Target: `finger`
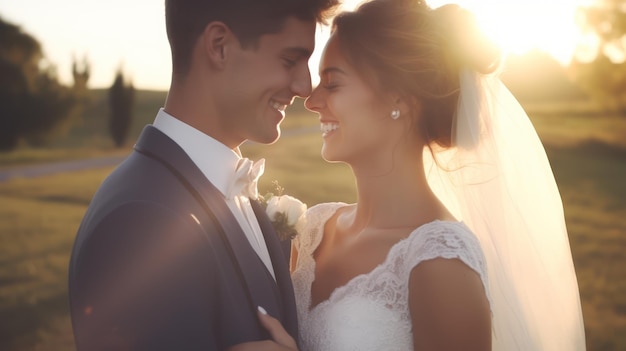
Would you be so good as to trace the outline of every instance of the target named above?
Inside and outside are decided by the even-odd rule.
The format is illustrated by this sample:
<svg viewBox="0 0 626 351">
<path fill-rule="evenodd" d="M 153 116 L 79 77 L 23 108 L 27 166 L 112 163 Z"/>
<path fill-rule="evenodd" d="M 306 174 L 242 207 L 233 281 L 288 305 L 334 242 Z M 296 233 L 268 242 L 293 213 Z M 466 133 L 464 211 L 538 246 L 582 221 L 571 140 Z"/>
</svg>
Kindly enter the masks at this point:
<svg viewBox="0 0 626 351">
<path fill-rule="evenodd" d="M 288 334 L 280 322 L 276 319 L 272 317 L 260 306 L 258 308 L 258 315 L 261 323 L 268 331 L 275 342 L 291 349 L 297 349 L 297 345 L 293 338 Z"/>
</svg>

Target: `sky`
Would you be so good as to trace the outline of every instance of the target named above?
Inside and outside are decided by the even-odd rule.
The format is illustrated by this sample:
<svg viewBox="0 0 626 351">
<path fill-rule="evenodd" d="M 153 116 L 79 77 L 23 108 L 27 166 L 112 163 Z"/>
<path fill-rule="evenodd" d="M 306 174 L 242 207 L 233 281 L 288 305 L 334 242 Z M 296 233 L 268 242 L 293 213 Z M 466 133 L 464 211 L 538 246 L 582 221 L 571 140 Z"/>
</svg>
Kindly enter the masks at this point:
<svg viewBox="0 0 626 351">
<path fill-rule="evenodd" d="M 81 59 L 86 55 L 92 66 L 89 84 L 91 88 L 110 87 L 119 66 L 131 79 L 137 89 L 167 90 L 170 82 L 171 68 L 170 53 L 165 31 L 164 14 L 164 0 L 0 0 L 0 15 L 4 20 L 16 24 L 40 41 L 47 59 L 56 66 L 61 82 L 71 84 L 71 67 L 74 57 Z M 567 64 L 577 44 L 582 38 L 574 20 L 576 6 L 591 1 L 589 0 L 426 0 L 431 7 L 437 7 L 445 3 L 454 2 L 472 11 L 487 32 L 509 52 L 522 53 L 530 49 L 537 48 L 548 52 L 563 64 Z M 314 84 L 318 81 L 316 72 L 323 45 L 329 34 L 328 28 L 322 28 L 318 30 L 316 49 L 310 61 Z M 360 0 L 344 0 L 344 9 L 353 9 Z"/>
</svg>

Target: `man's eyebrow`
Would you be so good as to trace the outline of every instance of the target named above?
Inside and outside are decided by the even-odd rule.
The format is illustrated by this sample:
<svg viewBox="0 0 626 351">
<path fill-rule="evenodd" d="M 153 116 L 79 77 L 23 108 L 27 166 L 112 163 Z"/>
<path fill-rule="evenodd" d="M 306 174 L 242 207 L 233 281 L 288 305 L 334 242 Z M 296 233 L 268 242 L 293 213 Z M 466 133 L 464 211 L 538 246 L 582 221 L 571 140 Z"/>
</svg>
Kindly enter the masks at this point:
<svg viewBox="0 0 626 351">
<path fill-rule="evenodd" d="M 308 49 L 300 47 L 288 47 L 283 50 L 283 52 L 290 54 L 294 54 L 307 59 L 312 55 L 312 51 Z"/>
</svg>

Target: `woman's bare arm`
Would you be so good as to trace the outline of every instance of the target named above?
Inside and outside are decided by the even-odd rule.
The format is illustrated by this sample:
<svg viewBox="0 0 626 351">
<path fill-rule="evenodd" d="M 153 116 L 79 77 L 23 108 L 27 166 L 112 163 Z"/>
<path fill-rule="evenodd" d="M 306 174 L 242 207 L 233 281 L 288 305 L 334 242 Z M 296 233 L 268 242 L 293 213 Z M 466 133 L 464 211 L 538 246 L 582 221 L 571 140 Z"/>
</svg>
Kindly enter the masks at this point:
<svg viewBox="0 0 626 351">
<path fill-rule="evenodd" d="M 443 351 L 486 351 L 491 350 L 491 314 L 488 300 L 481 280 L 478 274 L 458 259 L 448 259 L 438 258 L 418 264 L 411 273 L 409 284 L 409 305 L 412 321 L 412 326 L 414 345 L 414 350 Z"/>
</svg>

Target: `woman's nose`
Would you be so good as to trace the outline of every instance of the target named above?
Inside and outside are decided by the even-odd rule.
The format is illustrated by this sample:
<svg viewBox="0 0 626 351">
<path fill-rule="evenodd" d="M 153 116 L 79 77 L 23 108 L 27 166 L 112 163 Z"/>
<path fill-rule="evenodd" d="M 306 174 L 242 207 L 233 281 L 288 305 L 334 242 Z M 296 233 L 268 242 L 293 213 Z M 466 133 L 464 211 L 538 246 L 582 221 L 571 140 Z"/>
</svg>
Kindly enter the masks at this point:
<svg viewBox="0 0 626 351">
<path fill-rule="evenodd" d="M 304 105 L 308 110 L 315 112 L 319 112 L 320 104 L 320 100 L 318 92 L 318 87 L 314 88 L 308 98 L 306 98 Z"/>
</svg>

